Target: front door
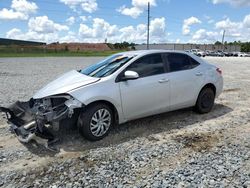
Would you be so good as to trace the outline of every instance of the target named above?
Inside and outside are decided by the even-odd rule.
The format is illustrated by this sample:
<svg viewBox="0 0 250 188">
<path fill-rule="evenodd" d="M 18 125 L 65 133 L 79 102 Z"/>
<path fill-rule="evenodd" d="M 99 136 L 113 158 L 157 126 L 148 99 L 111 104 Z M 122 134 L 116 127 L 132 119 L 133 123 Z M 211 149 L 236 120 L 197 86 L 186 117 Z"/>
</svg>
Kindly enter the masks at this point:
<svg viewBox="0 0 250 188">
<path fill-rule="evenodd" d="M 169 110 L 170 96 L 170 88 L 168 75 L 165 70 L 166 70 L 163 62 L 161 54 L 153 54 L 141 58 L 136 61 L 127 67 L 126 70 L 136 71 L 139 75 L 139 78 L 135 80 L 130 80 L 119 82 L 123 111 L 125 118 L 128 120 L 134 119 L 142 117 L 159 113 L 165 111 Z"/>
</svg>

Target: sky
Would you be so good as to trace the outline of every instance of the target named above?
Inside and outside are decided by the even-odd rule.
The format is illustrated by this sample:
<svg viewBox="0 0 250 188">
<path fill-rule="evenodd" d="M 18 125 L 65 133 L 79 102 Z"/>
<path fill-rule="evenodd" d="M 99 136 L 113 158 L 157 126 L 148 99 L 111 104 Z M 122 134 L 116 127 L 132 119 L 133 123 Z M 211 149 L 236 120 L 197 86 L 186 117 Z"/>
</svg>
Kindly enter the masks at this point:
<svg viewBox="0 0 250 188">
<path fill-rule="evenodd" d="M 151 6 L 150 23 L 150 43 L 212 43 L 222 40 L 223 31 L 225 30 L 225 41 L 250 41 L 250 0 L 0 0 L 0 38 L 5 38 L 38 41 L 49 43 L 56 42 L 84 42 L 101 43 L 106 41 L 112 43 L 125 41 L 139 44 L 146 43 L 147 33 L 147 5 L 149 1 Z"/>
</svg>

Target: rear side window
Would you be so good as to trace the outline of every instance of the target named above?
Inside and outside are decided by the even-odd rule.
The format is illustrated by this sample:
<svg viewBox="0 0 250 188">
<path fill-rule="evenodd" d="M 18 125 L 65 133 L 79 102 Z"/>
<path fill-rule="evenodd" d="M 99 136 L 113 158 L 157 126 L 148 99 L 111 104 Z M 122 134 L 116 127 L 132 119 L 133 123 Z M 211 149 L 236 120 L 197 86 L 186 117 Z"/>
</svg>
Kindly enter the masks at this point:
<svg viewBox="0 0 250 188">
<path fill-rule="evenodd" d="M 189 57 L 189 58 L 191 65 L 191 69 L 196 67 L 200 65 L 200 63 L 195 60 L 191 57 Z"/>
<path fill-rule="evenodd" d="M 199 65 L 199 63 L 192 58 L 186 55 L 186 54 L 175 53 L 171 53 L 167 55 L 167 59 L 169 64 L 169 71 L 172 72 L 181 71 L 191 69 Z"/>
<path fill-rule="evenodd" d="M 140 77 L 152 76 L 155 75 L 165 73 L 163 61 L 161 55 L 162 54 L 155 54 L 151 55 L 148 55 L 139 59 L 130 65 L 128 66 L 126 70 L 129 70 L 134 71 L 138 73 Z"/>
</svg>

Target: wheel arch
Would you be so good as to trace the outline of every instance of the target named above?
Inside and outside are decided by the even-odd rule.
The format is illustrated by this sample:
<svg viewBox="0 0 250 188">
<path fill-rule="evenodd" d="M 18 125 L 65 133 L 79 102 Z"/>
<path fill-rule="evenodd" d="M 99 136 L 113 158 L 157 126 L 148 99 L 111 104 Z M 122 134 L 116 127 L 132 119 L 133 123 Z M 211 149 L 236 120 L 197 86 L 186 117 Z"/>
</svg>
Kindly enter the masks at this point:
<svg viewBox="0 0 250 188">
<path fill-rule="evenodd" d="M 213 91 L 216 97 L 216 86 L 212 83 L 208 83 L 204 85 L 200 90 L 197 96 L 196 97 L 195 103 L 196 105 L 199 96 L 202 90 L 206 88 L 211 88 Z"/>
<path fill-rule="evenodd" d="M 216 86 L 212 83 L 207 83 L 207 84 L 203 86 L 199 93 L 204 89 L 207 88 L 211 88 L 213 90 L 215 97 L 216 95 Z"/>
<path fill-rule="evenodd" d="M 115 125 L 119 124 L 119 114 L 117 109 L 114 104 L 109 101 L 105 100 L 98 100 L 94 101 L 85 106 L 85 108 L 86 108 L 91 105 L 103 103 L 101 104 L 104 104 L 110 107 L 114 115 Z"/>
</svg>

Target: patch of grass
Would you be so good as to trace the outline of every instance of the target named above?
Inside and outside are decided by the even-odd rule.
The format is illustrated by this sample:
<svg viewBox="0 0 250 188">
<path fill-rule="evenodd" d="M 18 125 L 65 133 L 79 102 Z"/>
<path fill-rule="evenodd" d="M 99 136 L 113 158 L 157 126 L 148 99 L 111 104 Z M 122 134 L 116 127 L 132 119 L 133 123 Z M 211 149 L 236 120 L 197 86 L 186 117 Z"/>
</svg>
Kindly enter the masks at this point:
<svg viewBox="0 0 250 188">
<path fill-rule="evenodd" d="M 59 52 L 4 52 L 0 51 L 0 57 L 83 57 L 104 56 L 108 56 L 116 53 L 123 52 L 120 50 L 113 50 L 111 51 L 94 51 L 76 52 L 71 52 L 67 51 Z"/>
</svg>

